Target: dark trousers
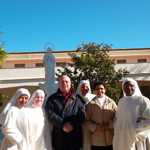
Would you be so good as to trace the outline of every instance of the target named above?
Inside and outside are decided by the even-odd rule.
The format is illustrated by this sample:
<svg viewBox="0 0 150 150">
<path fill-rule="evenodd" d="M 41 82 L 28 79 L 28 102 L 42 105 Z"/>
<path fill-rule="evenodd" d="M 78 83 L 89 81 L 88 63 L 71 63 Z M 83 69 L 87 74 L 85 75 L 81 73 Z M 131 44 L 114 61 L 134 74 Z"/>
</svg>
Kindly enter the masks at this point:
<svg viewBox="0 0 150 150">
<path fill-rule="evenodd" d="M 91 146 L 91 150 L 113 150 L 112 144 L 111 146 L 101 147 L 103 146 L 98 147 L 100 146 Z"/>
</svg>

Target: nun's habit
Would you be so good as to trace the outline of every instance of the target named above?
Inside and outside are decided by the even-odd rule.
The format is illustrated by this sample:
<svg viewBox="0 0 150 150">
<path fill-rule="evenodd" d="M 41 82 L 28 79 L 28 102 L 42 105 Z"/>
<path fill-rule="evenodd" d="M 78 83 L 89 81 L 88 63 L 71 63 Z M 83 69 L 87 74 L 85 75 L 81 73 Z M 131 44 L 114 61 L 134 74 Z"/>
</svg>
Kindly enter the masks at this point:
<svg viewBox="0 0 150 150">
<path fill-rule="evenodd" d="M 80 81 L 80 82 L 77 89 L 76 94 L 76 95 L 79 94 L 85 101 L 87 105 L 96 95 L 92 94 L 91 91 L 90 84 L 88 80 L 84 80 Z M 86 95 L 82 95 L 81 91 L 81 87 L 83 84 L 87 84 L 89 88 L 89 90 L 87 94 Z"/>
<path fill-rule="evenodd" d="M 129 78 L 125 80 L 124 80 L 122 84 L 122 89 L 123 87 L 123 86 L 127 81 L 131 81 L 135 86 L 135 90 L 134 94 L 130 96 L 126 96 L 125 92 L 123 90 L 124 96 L 124 97 L 119 100 L 118 107 L 116 114 L 116 120 L 114 123 L 114 130 L 115 132 L 113 140 L 113 149 L 116 150 L 133 150 L 140 149 L 140 150 L 144 149 L 144 145 L 142 144 L 142 140 L 143 142 L 147 136 L 150 126 L 150 103 L 148 99 L 142 95 L 140 91 L 137 82 L 134 80 Z"/>
<path fill-rule="evenodd" d="M 1 150 L 30 150 L 29 138 L 28 133 L 28 121 L 26 117 L 25 118 L 24 109 L 25 109 L 24 107 L 20 108 L 17 103 L 18 98 L 22 95 L 25 94 L 30 98 L 30 94 L 28 90 L 26 89 L 20 88 L 22 89 L 18 89 L 17 91 L 10 100 L 4 109 L 1 114 L 2 122 L 2 131 L 5 136 L 4 137 L 1 146 Z"/>
<path fill-rule="evenodd" d="M 76 94 L 77 96 L 77 94 L 81 96 L 86 103 L 87 104 L 97 95 L 91 94 L 91 90 L 89 81 L 87 80 L 83 80 L 81 81 L 80 82 L 77 89 Z M 89 130 L 83 125 L 82 124 L 83 130 L 83 146 L 82 150 L 91 150 L 90 137 L 90 130 Z M 82 95 L 81 91 L 81 87 L 83 84 L 87 84 L 89 88 L 89 90 L 87 94 L 86 95 Z"/>
<path fill-rule="evenodd" d="M 43 97 L 45 97 L 45 95 L 43 91 L 41 90 L 36 90 L 33 94 L 26 108 L 26 114 L 29 120 L 29 135 L 31 147 L 31 150 L 52 150 L 51 137 L 50 133 L 49 124 L 47 118 L 46 113 L 44 108 L 34 106 L 33 104 L 33 100 L 36 94 L 38 93 L 42 93 Z"/>
</svg>

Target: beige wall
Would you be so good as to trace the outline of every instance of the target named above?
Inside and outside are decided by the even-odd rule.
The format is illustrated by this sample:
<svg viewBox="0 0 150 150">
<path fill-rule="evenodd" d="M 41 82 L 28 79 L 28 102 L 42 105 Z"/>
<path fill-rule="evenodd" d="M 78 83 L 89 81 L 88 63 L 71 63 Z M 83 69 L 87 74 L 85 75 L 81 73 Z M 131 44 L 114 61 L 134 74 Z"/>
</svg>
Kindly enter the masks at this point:
<svg viewBox="0 0 150 150">
<path fill-rule="evenodd" d="M 32 67 L 36 67 L 36 65 L 34 64 L 39 63 L 43 63 L 42 57 L 41 59 L 31 60 L 11 60 L 7 61 L 6 59 L 6 62 L 3 64 L 2 65 L 3 70 L 5 68 L 15 68 L 15 64 L 25 64 L 25 67 L 28 68 Z"/>
<path fill-rule="evenodd" d="M 150 55 L 146 55 L 148 56 L 110 56 L 110 59 L 115 59 L 115 63 L 117 63 L 117 60 L 126 60 L 126 63 L 138 63 L 138 59 L 147 59 L 147 62 L 150 62 Z"/>
<path fill-rule="evenodd" d="M 15 68 L 15 64 L 25 64 L 25 67 L 28 68 L 32 68 L 36 67 L 36 63 L 43 63 L 43 59 L 41 56 L 41 59 L 35 59 L 29 60 L 31 59 L 27 60 L 6 60 L 6 62 L 2 64 L 2 69 L 11 68 Z M 56 62 L 67 62 L 65 63 L 71 62 L 71 59 L 69 58 L 56 58 Z"/>
<path fill-rule="evenodd" d="M 7 58 L 5 63 L 2 64 L 2 68 L 14 68 L 14 64 L 18 64 L 25 63 L 25 67 L 35 67 L 35 63 L 43 63 L 43 57 L 45 54 L 44 50 L 43 52 L 36 52 L 14 53 L 10 53 L 9 57 Z M 137 59 L 147 59 L 147 62 L 150 62 L 150 49 L 146 48 L 145 49 L 140 48 L 142 49 L 113 49 L 108 53 L 110 57 L 108 58 L 113 59 L 115 59 L 115 63 L 117 63 L 117 59 L 118 60 L 126 59 L 126 62 L 129 63 L 137 63 Z M 53 54 L 56 60 L 56 62 L 71 62 L 71 59 L 69 55 L 68 56 L 68 51 L 54 51 Z M 70 51 L 73 52 L 75 51 Z"/>
</svg>

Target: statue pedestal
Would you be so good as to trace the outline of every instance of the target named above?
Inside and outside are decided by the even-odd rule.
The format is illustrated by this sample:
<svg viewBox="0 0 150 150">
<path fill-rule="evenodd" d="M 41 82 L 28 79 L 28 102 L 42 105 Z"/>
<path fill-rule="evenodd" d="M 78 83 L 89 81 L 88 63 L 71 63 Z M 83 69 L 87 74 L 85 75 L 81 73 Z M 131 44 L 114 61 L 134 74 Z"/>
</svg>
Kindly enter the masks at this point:
<svg viewBox="0 0 150 150">
<path fill-rule="evenodd" d="M 56 92 L 59 87 L 58 83 L 52 82 L 45 82 L 44 84 L 40 83 L 39 84 L 40 88 L 44 91 L 45 91 L 46 95 L 45 104 L 49 96 Z"/>
</svg>

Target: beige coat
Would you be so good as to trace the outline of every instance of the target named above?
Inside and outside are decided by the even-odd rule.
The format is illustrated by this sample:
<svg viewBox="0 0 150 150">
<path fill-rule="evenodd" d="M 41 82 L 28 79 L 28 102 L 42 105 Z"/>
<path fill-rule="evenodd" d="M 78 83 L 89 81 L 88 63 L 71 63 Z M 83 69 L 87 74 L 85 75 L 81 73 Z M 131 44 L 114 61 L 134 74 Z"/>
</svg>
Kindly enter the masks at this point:
<svg viewBox="0 0 150 150">
<path fill-rule="evenodd" d="M 97 96 L 93 98 L 92 101 L 90 101 L 87 107 L 87 113 L 86 120 L 84 124 L 91 132 L 91 145 L 94 146 L 107 146 L 112 145 L 113 135 L 114 135 L 113 124 L 113 118 L 115 117 L 116 109 L 117 111 L 117 106 L 115 102 L 111 99 L 109 97 L 105 96 L 105 102 L 103 108 L 103 110 L 97 100 Z M 101 132 L 97 130 L 95 130 L 97 125 L 101 123 L 109 123 L 109 129 L 105 132 Z"/>
</svg>

